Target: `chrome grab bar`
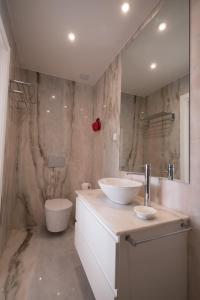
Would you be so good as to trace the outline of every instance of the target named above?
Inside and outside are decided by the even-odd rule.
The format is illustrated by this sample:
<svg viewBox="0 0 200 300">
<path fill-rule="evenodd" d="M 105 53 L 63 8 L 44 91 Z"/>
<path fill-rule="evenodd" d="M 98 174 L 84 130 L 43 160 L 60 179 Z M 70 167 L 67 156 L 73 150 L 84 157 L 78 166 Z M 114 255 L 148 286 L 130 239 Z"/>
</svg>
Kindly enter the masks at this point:
<svg viewBox="0 0 200 300">
<path fill-rule="evenodd" d="M 125 238 L 125 240 L 131 244 L 132 246 L 136 247 L 138 245 L 152 241 L 167 237 L 178 234 L 192 230 L 192 227 L 189 225 L 182 223 L 181 225 L 182 229 L 169 233 L 165 234 L 159 236 L 146 239 L 137 241 L 133 239 L 130 235 L 127 235 Z"/>
</svg>

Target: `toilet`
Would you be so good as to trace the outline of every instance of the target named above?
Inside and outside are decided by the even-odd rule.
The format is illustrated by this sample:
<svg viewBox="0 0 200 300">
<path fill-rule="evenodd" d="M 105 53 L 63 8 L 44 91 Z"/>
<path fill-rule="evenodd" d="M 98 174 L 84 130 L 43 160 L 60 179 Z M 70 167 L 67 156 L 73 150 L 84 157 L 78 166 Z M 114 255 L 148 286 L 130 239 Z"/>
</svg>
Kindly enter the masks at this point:
<svg viewBox="0 0 200 300">
<path fill-rule="evenodd" d="M 68 228 L 67 227 L 69 223 L 71 213 L 72 209 L 72 202 L 71 202 L 67 199 L 49 199 L 51 200 L 46 200 L 45 204 L 45 208 L 46 226 L 48 231 L 53 232 L 59 232 L 63 231 Z"/>
</svg>

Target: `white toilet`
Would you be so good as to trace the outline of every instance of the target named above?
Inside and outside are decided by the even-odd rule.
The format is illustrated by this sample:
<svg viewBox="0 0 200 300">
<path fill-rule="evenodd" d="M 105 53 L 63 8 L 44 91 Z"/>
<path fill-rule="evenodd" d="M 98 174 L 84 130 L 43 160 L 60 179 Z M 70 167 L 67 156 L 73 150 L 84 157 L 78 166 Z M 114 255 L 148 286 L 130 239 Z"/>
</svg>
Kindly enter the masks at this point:
<svg viewBox="0 0 200 300">
<path fill-rule="evenodd" d="M 46 200 L 45 204 L 45 208 L 46 224 L 48 231 L 53 232 L 59 232 L 64 231 L 67 227 L 69 223 L 71 213 L 73 204 L 67 199 L 52 199 L 50 200 Z"/>
</svg>

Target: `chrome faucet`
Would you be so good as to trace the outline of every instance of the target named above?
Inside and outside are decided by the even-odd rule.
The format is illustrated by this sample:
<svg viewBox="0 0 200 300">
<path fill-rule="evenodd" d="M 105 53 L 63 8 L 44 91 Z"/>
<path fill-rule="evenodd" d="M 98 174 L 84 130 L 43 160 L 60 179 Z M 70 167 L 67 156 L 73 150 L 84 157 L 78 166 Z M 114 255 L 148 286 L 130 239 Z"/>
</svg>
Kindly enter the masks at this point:
<svg viewBox="0 0 200 300">
<path fill-rule="evenodd" d="M 151 176 L 151 164 L 145 164 L 145 185 L 144 189 L 145 187 L 144 194 L 144 205 L 147 206 L 151 206 L 150 194 L 150 190 Z"/>
<path fill-rule="evenodd" d="M 170 163 L 168 165 L 168 179 L 170 180 L 174 180 L 175 165 Z"/>
</svg>

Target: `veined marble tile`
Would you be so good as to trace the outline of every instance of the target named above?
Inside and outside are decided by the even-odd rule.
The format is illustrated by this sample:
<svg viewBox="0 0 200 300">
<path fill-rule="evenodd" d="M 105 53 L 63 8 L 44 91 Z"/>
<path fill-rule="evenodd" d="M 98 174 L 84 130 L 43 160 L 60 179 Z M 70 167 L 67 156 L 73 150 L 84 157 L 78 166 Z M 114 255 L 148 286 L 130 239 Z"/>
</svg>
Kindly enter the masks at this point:
<svg viewBox="0 0 200 300">
<path fill-rule="evenodd" d="M 121 95 L 121 108 L 120 121 L 121 125 L 120 138 L 120 170 L 132 172 L 143 172 L 144 158 L 144 132 L 143 125 L 140 118 L 141 117 L 141 113 L 145 113 L 145 99 L 141 97 L 131 95 L 123 93 Z"/>
<path fill-rule="evenodd" d="M 91 182 L 91 177 L 92 165 L 91 161 L 92 153 L 92 132 L 91 127 L 93 108 L 93 89 L 89 86 L 29 71 L 24 71 L 25 76 L 24 81 L 32 82 L 35 89 L 35 95 L 37 98 L 37 105 L 33 105 L 29 114 L 25 109 L 19 111 L 19 141 L 17 163 L 17 197 L 13 225 L 15 227 L 20 227 L 36 225 L 44 223 L 44 204 L 46 199 L 59 198 L 67 198 L 73 202 L 75 198 L 75 189 L 80 188 L 82 182 L 87 181 Z M 63 160 L 63 165 L 59 166 L 55 163 L 52 168 L 49 164 L 49 160 L 55 160 L 55 158 Z"/>
<path fill-rule="evenodd" d="M 95 87 L 94 119 L 100 118 L 102 125 L 102 130 L 97 132 L 93 133 L 94 138 L 93 155 L 93 185 L 97 187 L 97 182 L 99 178 L 105 177 L 109 177 L 118 176 L 119 170 L 119 150 L 120 142 L 119 144 L 120 134 L 120 118 L 121 84 L 121 56 L 117 56 L 113 63 L 109 67 L 101 78 L 97 83 Z M 113 135 L 116 134 L 116 140 L 113 140 Z"/>
<path fill-rule="evenodd" d="M 2 193 L 1 197 L 0 206 L 0 257 L 4 248 L 9 235 L 9 229 L 11 224 L 13 207 L 15 202 L 16 196 L 16 172 L 17 152 L 18 130 L 18 124 L 17 115 L 13 94 L 8 93 L 7 117 L 6 124 L 6 131 L 5 150 L 4 159 L 3 182 Z M 19 66 L 18 58 L 15 41 L 13 37 L 8 14 L 7 6 L 5 1 L 0 0 L 0 12 L 4 25 L 11 50 L 10 65 L 10 72 L 9 76 L 11 80 L 12 79 L 21 78 L 21 72 Z"/>
</svg>

